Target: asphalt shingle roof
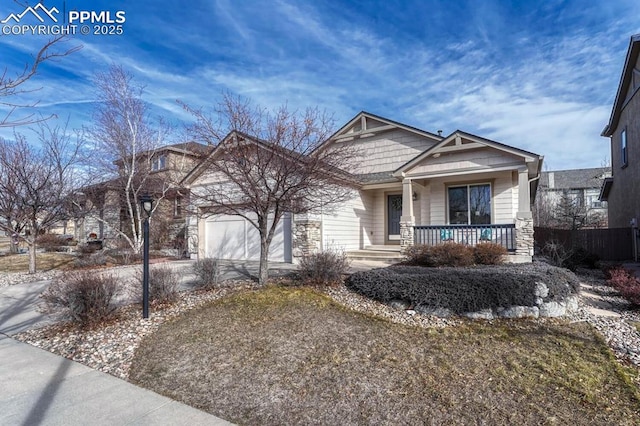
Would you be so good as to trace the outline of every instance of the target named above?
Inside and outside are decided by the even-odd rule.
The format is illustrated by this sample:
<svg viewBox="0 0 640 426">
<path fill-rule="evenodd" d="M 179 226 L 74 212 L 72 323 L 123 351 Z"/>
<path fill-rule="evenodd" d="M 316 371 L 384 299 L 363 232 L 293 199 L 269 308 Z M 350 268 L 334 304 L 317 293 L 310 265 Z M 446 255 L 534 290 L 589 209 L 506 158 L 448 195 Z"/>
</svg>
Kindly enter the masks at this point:
<svg viewBox="0 0 640 426">
<path fill-rule="evenodd" d="M 610 167 L 602 167 L 600 168 L 595 168 L 553 171 L 546 171 L 541 173 L 540 183 L 540 187 L 546 189 L 572 189 L 595 188 L 600 188 L 604 177 L 611 176 L 611 171 Z M 553 185 L 550 185 L 550 175 L 553 175 L 552 181 Z"/>
</svg>

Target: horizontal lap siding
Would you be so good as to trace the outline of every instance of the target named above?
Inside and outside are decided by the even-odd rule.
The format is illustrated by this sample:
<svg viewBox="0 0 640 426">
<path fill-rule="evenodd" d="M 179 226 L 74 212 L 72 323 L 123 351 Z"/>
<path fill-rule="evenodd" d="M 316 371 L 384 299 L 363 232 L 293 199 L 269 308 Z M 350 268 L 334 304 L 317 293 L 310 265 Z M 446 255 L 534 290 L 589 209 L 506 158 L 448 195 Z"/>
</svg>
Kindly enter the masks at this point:
<svg viewBox="0 0 640 426">
<path fill-rule="evenodd" d="M 355 194 L 354 198 L 336 208 L 334 212 L 323 215 L 323 249 L 357 250 L 372 243 L 370 236 L 373 228 L 372 213 L 373 203 L 373 199 L 370 195 L 366 194 Z"/>
<path fill-rule="evenodd" d="M 375 192 L 373 199 L 373 224 L 374 224 L 373 228 L 374 234 L 372 238 L 372 245 L 385 245 L 385 220 L 386 198 L 385 194 L 383 190 L 379 190 Z"/>
<path fill-rule="evenodd" d="M 447 223 L 446 212 L 446 201 L 445 186 L 442 180 L 436 180 L 431 182 L 431 225 L 442 225 Z"/>
<path fill-rule="evenodd" d="M 503 172 L 496 176 L 492 186 L 492 199 L 493 205 L 492 214 L 493 212 L 492 222 L 498 224 L 507 224 L 514 223 L 515 211 L 517 207 L 517 193 L 515 205 L 514 201 L 511 172 Z"/>
<path fill-rule="evenodd" d="M 431 224 L 431 186 L 428 182 L 420 193 L 420 198 L 419 202 L 420 206 L 420 216 L 416 215 L 416 224 L 420 225 L 425 224 Z"/>
</svg>

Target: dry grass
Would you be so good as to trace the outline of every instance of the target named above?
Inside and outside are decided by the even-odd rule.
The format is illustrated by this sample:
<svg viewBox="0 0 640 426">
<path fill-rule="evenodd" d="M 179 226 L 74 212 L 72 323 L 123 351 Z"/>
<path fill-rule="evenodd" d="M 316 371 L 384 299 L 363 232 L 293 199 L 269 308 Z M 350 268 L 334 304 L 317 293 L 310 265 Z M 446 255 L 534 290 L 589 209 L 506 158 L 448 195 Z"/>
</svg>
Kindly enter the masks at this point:
<svg viewBox="0 0 640 426">
<path fill-rule="evenodd" d="M 37 270 L 40 271 L 62 270 L 69 269 L 73 266 L 73 261 L 77 258 L 71 254 L 54 253 L 36 253 L 36 262 Z M 5 272 L 28 272 L 29 258 L 28 254 L 18 254 L 14 255 L 10 255 L 0 256 L 0 271 Z"/>
<path fill-rule="evenodd" d="M 240 424 L 535 424 L 612 425 L 637 424 L 640 408 L 638 392 L 629 379 L 630 371 L 624 370 L 616 363 L 607 347 L 588 325 L 531 321 L 469 322 L 465 326 L 440 330 L 407 327 L 350 311 L 311 289 L 271 287 L 263 290 L 244 293 L 209 304 L 165 325 L 139 347 L 131 371 L 131 380 L 143 386 Z"/>
</svg>

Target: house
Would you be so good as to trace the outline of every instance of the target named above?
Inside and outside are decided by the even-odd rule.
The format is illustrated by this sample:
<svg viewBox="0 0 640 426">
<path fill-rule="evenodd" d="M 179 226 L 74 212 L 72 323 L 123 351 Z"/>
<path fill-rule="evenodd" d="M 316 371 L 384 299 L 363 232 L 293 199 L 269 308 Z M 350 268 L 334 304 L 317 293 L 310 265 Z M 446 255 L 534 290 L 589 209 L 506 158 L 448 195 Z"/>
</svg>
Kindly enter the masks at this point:
<svg viewBox="0 0 640 426">
<path fill-rule="evenodd" d="M 188 193 L 179 186 L 179 182 L 192 170 L 212 147 L 194 142 L 187 142 L 163 146 L 151 151 L 142 152 L 137 155 L 137 171 L 133 179 L 133 186 L 140 190 L 139 194 L 148 193 L 154 196 L 159 203 L 151 221 L 151 231 L 152 243 L 159 247 L 172 247 L 185 238 L 185 209 L 188 203 Z M 118 177 L 82 188 L 82 207 L 76 217 L 76 238 L 82 242 L 93 239 L 104 241 L 106 246 L 117 246 L 120 232 L 129 232 L 131 225 L 127 208 L 127 193 L 124 189 L 124 182 L 131 176 L 125 169 L 128 165 L 121 158 L 114 163 L 118 169 Z M 129 200 L 135 204 L 139 200 Z"/>
<path fill-rule="evenodd" d="M 539 183 L 533 211 L 534 215 L 534 225 L 542 227 L 567 229 L 590 228 L 601 228 L 607 226 L 607 202 L 599 200 L 600 190 L 605 179 L 611 176 L 611 167 L 606 167 L 549 171 L 542 172 Z"/>
<path fill-rule="evenodd" d="M 458 130 L 445 137 L 362 111 L 339 129 L 318 149 L 333 149 L 347 143 L 360 151 L 360 162 L 349 172 L 358 183 L 350 200 L 334 208 L 312 214 L 287 214 L 278 227 L 269 258 L 276 261 L 295 262 L 298 257 L 313 250 L 336 248 L 349 252 L 358 250 L 401 251 L 416 243 L 439 244 L 445 241 L 456 241 L 473 245 L 487 240 L 504 245 L 511 252 L 513 261 L 530 261 L 533 253 L 533 231 L 532 206 L 536 191 L 543 157 L 530 152 Z M 195 206 L 188 220 L 189 234 L 194 238 L 189 250 L 196 256 L 234 259 L 259 259 L 259 242 L 256 231 L 242 216 L 198 214 L 208 206 Z M 197 191 L 212 183 L 193 174 L 182 184 L 192 191 Z"/>
<path fill-rule="evenodd" d="M 636 225 L 640 219 L 640 160 L 640 94 L 638 94 L 640 86 L 640 33 L 631 37 L 615 99 L 609 120 L 601 135 L 610 138 L 612 175 L 603 184 L 600 199 L 608 202 L 608 222 L 610 228 L 620 228 Z"/>
</svg>

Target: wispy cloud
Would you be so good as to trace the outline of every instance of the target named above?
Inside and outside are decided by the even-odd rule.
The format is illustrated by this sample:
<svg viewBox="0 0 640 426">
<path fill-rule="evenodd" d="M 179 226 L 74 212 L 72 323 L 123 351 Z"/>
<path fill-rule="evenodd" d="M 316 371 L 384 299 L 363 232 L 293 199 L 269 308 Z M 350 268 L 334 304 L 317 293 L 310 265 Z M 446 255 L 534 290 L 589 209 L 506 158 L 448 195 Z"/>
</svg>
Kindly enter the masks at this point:
<svg viewBox="0 0 640 426">
<path fill-rule="evenodd" d="M 269 109 L 286 102 L 295 109 L 315 105 L 334 112 L 340 124 L 362 109 L 432 131 L 461 129 L 542 154 L 549 168 L 598 167 L 609 151 L 607 140 L 598 136 L 609 115 L 630 34 L 639 31 L 640 4 L 632 0 L 609 2 L 550 1 L 542 4 L 456 1 L 445 4 L 432 0 L 369 2 L 366 6 L 345 2 L 298 2 L 279 0 L 269 3 L 222 0 L 184 4 L 165 1 L 126 2 L 101 0 L 90 3 L 94 10 L 126 10 L 125 34 L 117 37 L 78 37 L 75 41 L 85 44 L 82 51 L 44 67 L 29 87 L 42 89 L 23 96 L 26 102 L 40 101 L 39 111 L 71 115 L 72 127 L 89 123 L 94 100 L 92 77 L 113 63 L 122 64 L 146 88 L 144 96 L 154 115 L 164 115 L 177 124 L 192 119 L 175 101 L 179 99 L 196 107 L 214 104 L 221 91 L 227 90 L 250 98 Z M 19 70 L 42 41 L 35 38 L 2 36 L 0 54 L 9 70 Z"/>
</svg>

